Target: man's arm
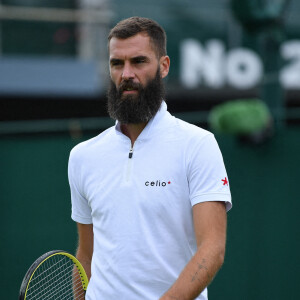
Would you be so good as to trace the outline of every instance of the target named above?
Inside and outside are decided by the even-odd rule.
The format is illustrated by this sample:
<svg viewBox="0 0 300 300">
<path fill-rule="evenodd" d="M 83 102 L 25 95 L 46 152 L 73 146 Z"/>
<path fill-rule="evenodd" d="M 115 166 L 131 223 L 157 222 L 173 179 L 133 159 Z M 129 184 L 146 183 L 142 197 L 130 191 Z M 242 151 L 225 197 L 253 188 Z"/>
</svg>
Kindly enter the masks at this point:
<svg viewBox="0 0 300 300">
<path fill-rule="evenodd" d="M 79 241 L 78 246 L 76 257 L 80 262 L 85 270 L 88 278 L 90 281 L 91 273 L 91 263 L 93 251 L 93 225 L 91 224 L 83 224 L 77 223 Z"/>
<path fill-rule="evenodd" d="M 208 285 L 212 280 L 222 265 L 224 260 L 226 239 L 226 234 L 227 216 L 224 202 L 203 202 L 193 206 L 193 213 L 194 225 L 197 243 L 197 252 L 186 266 L 170 289 L 159 299 L 162 300 L 191 300 L 196 298 Z"/>
</svg>

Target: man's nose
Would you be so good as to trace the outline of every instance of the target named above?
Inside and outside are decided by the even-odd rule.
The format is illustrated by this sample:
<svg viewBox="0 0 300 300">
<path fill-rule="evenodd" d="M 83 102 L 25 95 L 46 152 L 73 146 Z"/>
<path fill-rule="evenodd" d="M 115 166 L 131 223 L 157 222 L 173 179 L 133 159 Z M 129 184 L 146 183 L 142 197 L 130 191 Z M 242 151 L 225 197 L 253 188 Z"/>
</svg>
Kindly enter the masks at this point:
<svg viewBox="0 0 300 300">
<path fill-rule="evenodd" d="M 122 75 L 122 79 L 125 80 L 133 79 L 135 76 L 135 75 L 130 65 L 131 64 L 125 64 L 123 70 Z"/>
</svg>

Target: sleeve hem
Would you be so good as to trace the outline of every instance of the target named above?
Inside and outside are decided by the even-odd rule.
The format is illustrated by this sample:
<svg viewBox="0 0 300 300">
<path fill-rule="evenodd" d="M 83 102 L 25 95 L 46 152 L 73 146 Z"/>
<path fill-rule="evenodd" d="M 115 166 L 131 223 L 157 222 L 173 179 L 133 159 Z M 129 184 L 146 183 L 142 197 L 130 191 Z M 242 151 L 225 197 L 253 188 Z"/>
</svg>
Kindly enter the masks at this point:
<svg viewBox="0 0 300 300">
<path fill-rule="evenodd" d="M 225 202 L 227 213 L 232 207 L 231 198 L 230 194 L 222 193 L 210 193 L 208 194 L 202 194 L 196 195 L 191 198 L 191 202 L 192 206 L 199 203 L 213 201 L 218 201 Z"/>
<path fill-rule="evenodd" d="M 90 218 L 82 217 L 72 213 L 71 217 L 73 221 L 83 224 L 92 224 L 93 222 L 92 223 L 92 218 Z"/>
</svg>

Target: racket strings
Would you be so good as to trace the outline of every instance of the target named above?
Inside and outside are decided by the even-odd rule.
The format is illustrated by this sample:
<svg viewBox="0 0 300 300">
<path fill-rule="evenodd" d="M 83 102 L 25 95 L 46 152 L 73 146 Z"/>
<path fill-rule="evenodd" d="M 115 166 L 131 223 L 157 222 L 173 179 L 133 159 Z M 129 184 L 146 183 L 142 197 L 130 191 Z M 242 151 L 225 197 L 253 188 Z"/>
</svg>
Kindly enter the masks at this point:
<svg viewBox="0 0 300 300">
<path fill-rule="evenodd" d="M 65 272 L 69 271 L 71 271 L 67 269 L 69 269 L 73 267 L 74 266 L 68 266 L 61 270 L 60 272 L 53 276 L 57 270 L 56 270 L 50 274 L 49 274 L 39 282 L 38 282 L 31 286 L 31 289 L 39 285 L 42 285 L 47 282 L 49 287 L 50 287 L 55 283 L 54 281 L 55 277 L 57 277 L 61 276 L 65 274 Z M 49 282 L 53 281 L 49 286 Z"/>
<path fill-rule="evenodd" d="M 35 298 L 31 298 L 34 299 L 39 299 L 43 298 L 43 300 L 46 295 L 51 298 L 53 293 L 54 294 L 64 288 L 66 288 L 66 286 L 70 284 L 70 279 L 71 278 L 67 277 L 63 279 L 63 277 L 65 277 L 67 271 L 69 271 L 73 270 L 73 266 L 71 265 L 70 265 L 50 279 L 50 283 L 49 285 L 49 280 L 47 281 L 47 279 L 43 279 L 44 283 L 45 286 L 47 282 L 47 286 L 47 287 L 35 294 Z M 76 286 L 80 283 L 79 287 L 82 287 L 80 277 L 75 281 L 73 277 L 73 279 L 72 284 Z M 59 280 L 59 284 L 60 290 L 56 290 L 56 285 L 58 280 Z M 52 291 L 52 293 L 48 294 L 48 290 Z M 27 295 L 27 297 L 32 294 L 32 292 Z M 51 274 L 47 276 L 48 279 Z M 36 286 L 40 283 L 36 284 L 34 285 Z M 40 295 L 40 294 L 44 292 L 44 294 Z M 41 284 L 43 286 L 42 281 Z"/>
<path fill-rule="evenodd" d="M 39 299 L 45 299 L 45 297 L 52 299 L 57 299 L 57 294 L 60 296 L 59 299 L 69 299 L 64 297 L 66 293 L 67 294 L 76 295 L 78 294 L 77 291 L 80 291 L 84 293 L 83 288 L 82 290 L 81 280 L 79 279 L 78 278 L 76 282 L 73 281 L 73 289 L 68 288 L 70 283 L 69 280 L 69 279 L 61 281 L 60 284 L 60 289 L 58 289 L 51 287 L 53 288 L 48 290 L 52 291 L 50 293 L 46 292 L 45 294 L 41 295 L 41 298 Z M 74 286 L 75 284 L 76 288 L 75 290 Z M 80 285 L 77 284 L 79 283 Z"/>
<path fill-rule="evenodd" d="M 82 288 L 81 280 L 77 273 L 77 280 L 70 280 L 70 278 L 64 278 L 61 276 L 57 285 L 57 279 L 56 282 L 52 282 L 47 288 L 42 288 L 37 294 L 33 295 L 30 299 L 85 299 L 83 298 L 79 298 L 80 294 L 84 294 L 84 290 Z M 75 298 L 71 297 L 75 295 Z"/>
<path fill-rule="evenodd" d="M 83 289 L 80 275 L 78 272 L 77 268 L 72 261 L 68 258 L 64 256 L 59 255 L 55 255 L 47 260 L 39 266 L 30 282 L 28 287 L 26 299 L 31 300 L 39 300 L 43 299 L 52 300 L 57 300 L 74 299 L 79 300 L 84 299 L 85 292 Z"/>
<path fill-rule="evenodd" d="M 79 299 L 78 297 L 80 294 L 76 292 L 80 289 L 80 293 L 81 291 L 83 295 L 84 293 L 85 292 L 81 289 L 83 288 L 77 287 L 76 289 L 65 288 L 69 286 L 69 282 L 66 282 L 62 281 L 60 285 L 60 289 L 52 289 L 50 293 L 47 292 L 41 295 L 38 299 L 72 299 L 74 298 L 72 296 L 76 295 L 75 299 Z M 71 298 L 67 298 L 70 297 L 71 295 Z"/>
<path fill-rule="evenodd" d="M 43 267 L 46 269 L 37 276 L 33 278 L 32 278 L 30 287 L 28 291 L 27 297 L 31 295 L 36 291 L 42 286 L 43 287 L 47 286 L 47 290 L 53 288 L 53 285 L 56 284 L 55 278 L 62 277 L 63 277 L 64 273 L 69 271 L 70 267 L 73 268 L 73 265 L 69 265 L 68 267 L 64 266 L 67 264 L 63 264 L 59 267 L 58 267 L 51 272 L 50 272 L 51 268 L 52 268 L 59 263 L 61 263 L 62 260 L 49 267 L 49 263 L 45 262 Z M 45 278 L 40 279 L 40 278 L 43 274 Z M 37 297 L 41 292 L 41 291 L 36 294 Z M 32 283 L 36 281 L 38 281 L 34 284 Z M 49 274 L 45 276 L 46 273 L 49 273 Z M 60 272 L 57 271 L 61 270 L 60 271 Z"/>
<path fill-rule="evenodd" d="M 43 272 L 42 270 L 39 275 L 33 277 L 31 281 L 31 288 L 33 288 L 37 285 L 39 284 L 43 284 L 44 281 L 47 282 L 49 278 L 49 277 L 53 277 L 53 274 L 58 272 L 57 276 L 66 270 L 68 267 L 65 267 L 66 263 L 62 264 L 61 263 L 62 260 L 61 260 L 50 266 L 49 267 L 46 265 L 48 265 L 47 261 L 43 267 L 46 268 Z M 56 267 L 60 262 L 61 266 L 57 267 Z M 63 270 L 59 273 L 58 271 L 62 269 L 63 267 Z M 53 269 L 53 270 L 51 273 L 50 270 Z M 39 279 L 43 276 L 45 276 L 41 279 Z M 33 283 L 33 282 L 38 282 L 34 284 Z M 73 265 L 70 266 L 73 267 Z M 46 267 L 48 267 L 47 269 Z"/>
<path fill-rule="evenodd" d="M 83 289 L 79 287 L 78 286 L 75 290 L 73 287 L 73 290 L 69 289 L 65 289 L 65 290 L 61 292 L 57 291 L 53 292 L 49 295 L 46 296 L 49 297 L 53 299 L 62 299 L 60 300 L 69 299 L 74 299 L 78 300 L 81 299 L 85 299 L 83 298 L 79 298 L 85 294 Z M 56 297 L 60 296 L 59 297 L 59 298 Z M 72 297 L 75 296 L 75 298 Z"/>
<path fill-rule="evenodd" d="M 38 275 L 35 274 L 34 278 L 30 281 L 35 281 L 39 280 L 40 277 L 44 276 L 46 272 L 49 273 L 51 269 L 57 269 L 61 268 L 65 263 L 65 258 L 63 257 L 56 257 L 55 260 L 57 261 L 54 263 L 48 261 L 48 260 L 43 263 L 42 268 L 43 269 L 37 269 L 39 270 Z M 57 268 L 56 267 L 58 266 L 56 265 L 61 264 L 62 266 Z M 52 259 L 53 261 L 54 259 L 54 258 Z M 63 264 L 62 263 L 63 261 Z M 47 275 L 46 276 L 47 278 Z"/>
</svg>

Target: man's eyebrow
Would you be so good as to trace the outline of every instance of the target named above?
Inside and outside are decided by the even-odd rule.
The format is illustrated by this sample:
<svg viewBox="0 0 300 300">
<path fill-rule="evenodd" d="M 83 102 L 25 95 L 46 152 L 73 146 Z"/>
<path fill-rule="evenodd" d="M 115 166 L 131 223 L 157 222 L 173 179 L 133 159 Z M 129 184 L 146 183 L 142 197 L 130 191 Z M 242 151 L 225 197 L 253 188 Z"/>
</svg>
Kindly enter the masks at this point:
<svg viewBox="0 0 300 300">
<path fill-rule="evenodd" d="M 110 61 L 111 65 L 113 63 L 119 63 L 123 61 L 120 59 L 115 58 L 111 58 Z"/>
<path fill-rule="evenodd" d="M 146 56 L 140 55 L 141 56 L 137 56 L 130 59 L 131 61 L 135 61 L 142 60 L 147 61 L 150 59 Z"/>
<path fill-rule="evenodd" d="M 139 56 L 137 56 L 130 58 L 130 61 L 134 63 L 134 62 L 143 61 L 147 61 L 145 62 L 149 61 L 149 58 L 147 56 L 141 55 Z M 111 58 L 110 60 L 110 64 L 116 64 L 123 63 L 124 61 L 123 59 L 115 58 Z"/>
</svg>

